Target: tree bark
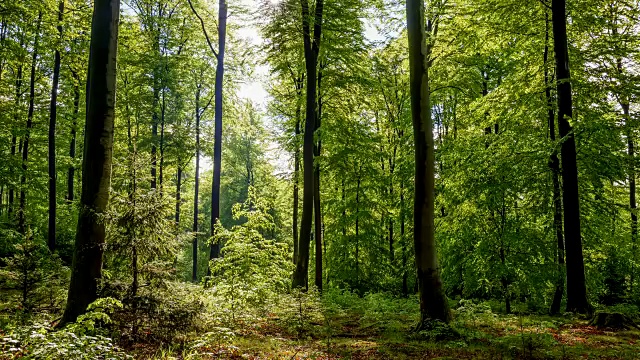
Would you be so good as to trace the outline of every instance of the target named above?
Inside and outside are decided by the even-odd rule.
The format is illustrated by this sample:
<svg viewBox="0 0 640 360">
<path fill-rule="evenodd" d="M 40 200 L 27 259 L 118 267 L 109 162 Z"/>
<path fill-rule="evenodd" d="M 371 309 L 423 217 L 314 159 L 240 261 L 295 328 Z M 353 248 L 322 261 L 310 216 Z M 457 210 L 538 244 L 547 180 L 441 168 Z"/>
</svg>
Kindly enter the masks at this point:
<svg viewBox="0 0 640 360">
<path fill-rule="evenodd" d="M 322 106 L 321 81 L 322 81 L 322 70 L 323 66 L 321 65 L 318 74 L 318 85 L 317 110 L 315 118 L 315 128 L 314 132 L 317 137 L 317 141 L 314 145 L 314 192 L 313 196 L 314 208 L 314 223 L 315 253 L 315 258 L 316 262 L 315 267 L 315 285 L 319 291 L 322 291 L 323 265 L 322 240 L 322 220 L 320 194 L 320 170 L 319 163 L 316 161 L 320 158 L 322 142 L 319 131 L 321 126 Z"/>
<path fill-rule="evenodd" d="M 20 62 L 17 67 L 15 86 L 14 115 L 14 122 L 13 126 L 17 126 L 19 118 L 19 110 L 21 103 L 22 92 L 23 70 L 22 58 Z M 8 209 L 7 213 L 8 219 L 13 212 L 14 196 L 15 191 L 14 186 L 10 186 L 8 192 Z M 11 157 L 13 160 L 16 154 L 17 136 L 16 132 L 13 132 L 11 140 Z M 21 36 L 20 47 L 22 48 L 24 45 L 24 40 Z"/>
<path fill-rule="evenodd" d="M 18 229 L 21 234 L 26 234 L 26 179 L 30 134 L 33 124 L 35 93 L 35 81 L 40 34 L 42 15 L 42 10 L 38 14 L 38 18 L 36 28 L 36 32 L 34 40 L 31 69 L 30 80 L 29 108 L 27 118 L 26 129 L 23 142 L 22 151 L 22 170 L 19 209 L 18 216 Z"/>
<path fill-rule="evenodd" d="M 417 328 L 423 328 L 430 320 L 450 321 L 451 316 L 443 289 L 436 252 L 434 221 L 435 190 L 434 186 L 435 176 L 434 143 L 433 138 L 428 74 L 429 46 L 425 29 L 431 34 L 431 22 L 425 28 L 424 19 L 424 5 L 423 0 L 407 0 L 407 20 L 410 74 L 411 109 L 414 134 L 415 166 L 414 231 L 414 239 L 421 318 Z"/>
<path fill-rule="evenodd" d="M 77 74 L 73 73 L 74 81 L 75 81 L 74 88 L 74 93 L 73 112 L 71 134 L 71 138 L 69 150 L 69 155 L 73 162 L 75 160 L 76 152 L 77 121 L 79 111 L 80 93 L 79 82 L 80 80 Z M 72 163 L 68 170 L 67 179 L 67 201 L 71 203 L 74 199 L 74 183 L 75 167 Z"/>
<path fill-rule="evenodd" d="M 180 220 L 180 214 L 181 196 L 182 174 L 182 169 L 180 161 L 180 159 L 178 159 L 178 166 L 176 178 L 176 193 L 175 197 L 176 201 L 175 210 L 175 220 L 176 226 L 179 226 Z"/>
<path fill-rule="evenodd" d="M 220 215 L 220 187 L 221 165 L 223 114 L 223 92 L 224 66 L 224 61 L 226 41 L 227 21 L 227 4 L 226 0 L 219 0 L 218 29 L 219 36 L 216 73 L 215 84 L 214 83 L 215 109 L 214 120 L 215 124 L 214 139 L 214 155 L 213 172 L 212 195 L 212 209 L 210 231 L 213 238 L 215 235 L 215 225 L 219 219 Z M 209 260 L 220 257 L 221 244 L 217 242 L 213 242 L 210 247 Z"/>
<path fill-rule="evenodd" d="M 300 132 L 300 107 L 298 107 L 296 111 L 296 124 L 295 137 L 296 135 L 295 146 L 296 146 L 294 155 L 293 194 L 293 241 L 294 245 L 293 254 L 293 263 L 296 264 L 299 250 L 298 235 L 298 221 L 299 187 L 300 158 L 300 153 L 298 144 L 298 140 Z"/>
<path fill-rule="evenodd" d="M 304 51 L 307 83 L 306 102 L 306 116 L 303 149 L 303 170 L 304 174 L 302 215 L 299 242 L 299 253 L 293 278 L 293 286 L 299 288 L 306 287 L 308 276 L 309 255 L 314 193 L 314 137 L 316 109 L 317 63 L 320 46 L 323 10 L 323 0 L 317 0 L 315 9 L 313 39 L 311 38 L 309 5 L 307 0 L 300 0 L 303 32 Z"/>
<path fill-rule="evenodd" d="M 157 109 L 159 101 L 159 76 L 158 72 L 156 68 L 154 68 L 153 75 L 153 90 L 152 113 L 152 137 L 151 160 L 151 188 L 156 190 L 157 186 L 157 154 L 158 122 L 158 118 Z M 159 44 L 153 48 L 157 50 L 159 48 Z"/>
<path fill-rule="evenodd" d="M 629 167 L 629 171 L 628 175 L 629 181 L 629 203 L 630 209 L 631 231 L 632 258 L 630 272 L 630 293 L 633 293 L 633 289 L 635 278 L 636 243 L 638 228 L 638 219 L 636 211 L 637 207 L 636 198 L 636 184 L 635 161 L 635 144 L 633 136 L 633 128 L 631 123 L 630 106 L 628 100 L 620 102 L 623 110 L 623 114 L 625 121 L 626 130 Z"/>
<path fill-rule="evenodd" d="M 111 172 L 114 121 L 115 113 L 117 44 L 120 0 L 95 0 L 92 23 L 87 90 L 87 104 L 82 179 L 82 191 L 72 266 L 72 272 L 66 307 L 60 325 L 75 321 L 78 316 L 86 311 L 87 306 L 97 298 L 98 281 L 101 277 L 103 247 L 105 240 L 105 224 L 100 218 L 108 206 Z"/>
<path fill-rule="evenodd" d="M 48 158 L 49 186 L 49 208 L 48 231 L 48 239 L 47 243 L 50 251 L 54 253 L 56 246 L 56 166 L 55 143 L 56 130 L 57 110 L 57 96 L 60 73 L 60 48 L 63 44 L 59 44 L 56 48 L 54 56 L 54 65 L 51 95 L 50 110 Z M 57 28 L 61 42 L 62 40 L 62 24 L 64 8 L 64 0 L 60 0 L 58 8 L 58 23 Z"/>
<path fill-rule="evenodd" d="M 201 87 L 198 83 L 195 98 L 195 106 L 196 128 L 196 155 L 194 195 L 193 226 L 192 254 L 193 258 L 192 267 L 192 281 L 197 283 L 198 241 L 198 215 L 199 209 L 198 205 L 199 197 L 199 168 L 200 146 L 200 103 L 200 95 Z"/>
<path fill-rule="evenodd" d="M 401 250 L 402 272 L 402 293 L 404 297 L 408 296 L 408 280 L 406 244 L 405 237 L 405 228 L 404 187 L 404 182 L 405 181 L 401 180 L 400 185 L 400 232 Z"/>
<path fill-rule="evenodd" d="M 165 89 L 163 85 L 162 92 L 162 103 L 161 107 L 160 128 L 160 142 L 159 140 L 160 156 L 159 175 L 158 179 L 160 190 L 162 192 L 163 184 L 164 157 L 164 142 L 165 120 L 165 113 L 166 109 L 165 96 Z"/>
<path fill-rule="evenodd" d="M 565 272 L 564 247 L 564 241 L 562 221 L 562 199 L 559 176 L 560 176 L 560 164 L 557 152 L 554 148 L 549 160 L 549 165 L 552 175 L 553 189 L 552 198 L 554 209 L 554 213 L 553 222 L 556 238 L 558 269 L 556 287 L 550 310 L 550 314 L 555 314 L 559 313 L 564 292 Z M 548 57 L 549 53 L 549 23 L 548 14 L 545 14 L 546 22 L 545 32 L 544 65 L 545 97 L 547 105 L 547 116 L 549 131 L 549 136 L 555 147 L 556 136 L 555 129 L 555 117 L 554 104 L 551 95 L 551 84 L 548 67 L 549 61 Z"/>
<path fill-rule="evenodd" d="M 301 101 L 302 95 L 302 91 L 304 87 L 304 75 L 294 79 L 296 91 L 296 119 L 294 145 L 295 146 L 294 153 L 293 195 L 293 219 L 292 230 L 294 246 L 293 263 L 295 265 L 297 261 L 299 250 L 298 227 L 299 192 L 300 164 L 300 151 L 299 140 L 301 132 L 300 123 L 301 125 L 301 110 L 302 106 Z"/>
<path fill-rule="evenodd" d="M 558 113 L 559 133 L 563 140 L 561 148 L 564 218 L 567 283 L 567 312 L 590 313 L 592 309 L 587 299 L 581 233 L 577 159 L 575 137 L 570 121 L 573 117 L 573 112 L 566 24 L 566 5 L 565 0 L 552 0 L 552 15 L 554 47 L 556 66 Z"/>
<path fill-rule="evenodd" d="M 355 274 L 356 272 L 355 280 L 356 286 L 359 291 L 360 276 L 359 271 L 359 206 L 361 182 L 361 164 L 358 170 L 356 192 L 356 197 L 355 220 Z"/>
</svg>

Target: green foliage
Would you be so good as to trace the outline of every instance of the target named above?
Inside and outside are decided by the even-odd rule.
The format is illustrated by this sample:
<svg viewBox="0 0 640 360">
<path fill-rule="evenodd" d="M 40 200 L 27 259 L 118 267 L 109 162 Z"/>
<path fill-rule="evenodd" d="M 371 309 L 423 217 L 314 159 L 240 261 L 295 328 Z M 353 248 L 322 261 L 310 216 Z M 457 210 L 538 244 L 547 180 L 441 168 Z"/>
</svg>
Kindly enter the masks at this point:
<svg viewBox="0 0 640 360">
<path fill-rule="evenodd" d="M 88 335 L 84 333 L 75 333 L 69 329 L 53 330 L 47 323 L 34 323 L 31 325 L 12 329 L 0 339 L 0 358 L 15 358 L 40 360 L 69 359 L 87 360 L 94 359 L 134 359 L 113 343 L 113 339 L 100 335 Z"/>
<path fill-rule="evenodd" d="M 245 220 L 243 224 L 233 226 L 231 230 L 226 230 L 218 223 L 214 241 L 223 244 L 222 257 L 211 261 L 210 265 L 212 274 L 211 281 L 213 296 L 219 296 L 226 300 L 222 305 L 227 310 L 232 322 L 236 322 L 239 313 L 248 308 L 265 308 L 269 302 L 283 292 L 289 288 L 289 279 L 292 269 L 287 246 L 276 239 L 269 239 L 265 237 L 275 225 L 267 207 L 256 196 L 254 189 L 250 187 L 247 201 L 243 204 L 237 204 L 234 208 L 234 219 L 239 220 Z"/>
<path fill-rule="evenodd" d="M 59 307 L 65 291 L 67 270 L 62 264 L 58 257 L 50 254 L 39 235 L 29 230 L 26 235 L 21 237 L 22 241 L 14 245 L 15 249 L 12 257 L 2 259 L 6 266 L 0 269 L 0 287 L 8 297 L 9 303 L 15 302 L 18 306 L 12 309 L 3 309 L 17 312 L 17 314 L 29 315 L 36 308 L 48 308 L 53 310 Z"/>
</svg>

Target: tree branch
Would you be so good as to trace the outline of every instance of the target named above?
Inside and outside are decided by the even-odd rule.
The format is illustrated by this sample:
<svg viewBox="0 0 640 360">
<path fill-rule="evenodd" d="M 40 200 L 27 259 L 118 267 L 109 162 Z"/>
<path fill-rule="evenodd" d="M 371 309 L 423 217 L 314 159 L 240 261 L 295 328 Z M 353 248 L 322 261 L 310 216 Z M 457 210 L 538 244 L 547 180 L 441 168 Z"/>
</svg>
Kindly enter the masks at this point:
<svg viewBox="0 0 640 360">
<path fill-rule="evenodd" d="M 199 20 L 204 34 L 209 47 L 213 54 L 216 59 L 218 58 L 218 55 L 213 46 L 205 27 L 205 24 L 202 18 L 197 12 L 192 3 L 191 0 L 187 0 L 190 7 L 192 11 Z"/>
</svg>

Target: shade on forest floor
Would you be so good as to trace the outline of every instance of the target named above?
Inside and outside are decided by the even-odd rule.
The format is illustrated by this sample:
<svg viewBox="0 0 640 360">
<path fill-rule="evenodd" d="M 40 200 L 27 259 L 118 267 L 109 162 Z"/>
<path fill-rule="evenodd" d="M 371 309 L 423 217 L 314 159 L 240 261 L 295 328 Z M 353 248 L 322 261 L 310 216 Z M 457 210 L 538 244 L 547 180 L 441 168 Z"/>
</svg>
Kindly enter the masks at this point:
<svg viewBox="0 0 640 360">
<path fill-rule="evenodd" d="M 568 318 L 531 315 L 522 316 L 486 314 L 467 319 L 457 316 L 453 324 L 453 329 L 440 328 L 416 334 L 411 332 L 412 320 L 410 315 L 397 317 L 373 323 L 356 314 L 348 314 L 334 318 L 328 323 L 317 323 L 301 334 L 292 335 L 267 317 L 264 321 L 244 325 L 235 334 L 234 341 L 204 344 L 197 348 L 168 351 L 156 351 L 154 355 L 137 353 L 140 357 L 206 359 L 216 358 L 227 359 L 584 359 L 637 359 L 640 331 L 616 331 L 588 326 L 588 321 Z M 153 351 L 142 347 L 138 351 Z"/>
</svg>

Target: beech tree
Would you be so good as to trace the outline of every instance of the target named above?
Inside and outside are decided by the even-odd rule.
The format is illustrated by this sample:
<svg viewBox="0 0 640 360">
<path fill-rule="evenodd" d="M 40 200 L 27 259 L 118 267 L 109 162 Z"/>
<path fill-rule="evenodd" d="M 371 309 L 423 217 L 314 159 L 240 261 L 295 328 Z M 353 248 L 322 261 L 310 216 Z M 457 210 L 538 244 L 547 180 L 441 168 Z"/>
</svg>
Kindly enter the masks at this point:
<svg viewBox="0 0 640 360">
<path fill-rule="evenodd" d="M 91 30 L 91 43 L 89 55 L 89 67 L 87 79 L 87 104 L 82 176 L 82 189 L 70 283 L 66 307 L 60 325 L 75 321 L 78 316 L 86 311 L 87 306 L 97 298 L 98 282 L 102 273 L 102 258 L 105 239 L 105 225 L 99 217 L 106 211 L 109 200 L 109 191 L 111 175 L 113 136 L 115 115 L 116 85 L 116 66 L 120 0 L 95 0 Z"/>
<path fill-rule="evenodd" d="M 311 33 L 311 18 L 308 0 L 301 0 L 301 13 L 306 73 L 306 117 L 304 130 L 303 153 L 303 188 L 302 211 L 296 268 L 293 277 L 293 287 L 307 287 L 311 228 L 312 222 L 314 195 L 314 149 L 315 145 L 314 136 L 316 127 L 317 105 L 317 77 L 318 57 L 320 50 L 320 42 L 322 38 L 323 0 L 316 1 L 313 19 L 313 33 Z"/>
<path fill-rule="evenodd" d="M 587 297 L 580 219 L 580 204 L 578 182 L 578 173 L 575 134 L 572 127 L 573 115 L 572 93 L 566 25 L 566 0 L 552 0 L 552 15 L 555 61 L 556 65 L 559 134 L 563 139 L 561 147 L 564 222 L 566 257 L 567 289 L 567 312 L 587 313 L 592 312 Z"/>
<path fill-rule="evenodd" d="M 433 20 L 429 20 L 425 26 L 424 0 L 407 0 L 406 8 L 407 14 L 407 27 L 409 50 L 411 110 L 414 135 L 415 167 L 414 210 L 414 243 L 417 273 L 417 281 L 420 300 L 420 310 L 421 318 L 418 327 L 423 328 L 430 320 L 450 321 L 451 316 L 442 284 L 436 251 L 434 222 L 435 202 L 435 164 L 433 130 L 431 111 L 428 64 L 431 61 L 429 51 L 433 41 L 427 34 L 437 30 L 437 22 L 434 29 Z"/>
</svg>

